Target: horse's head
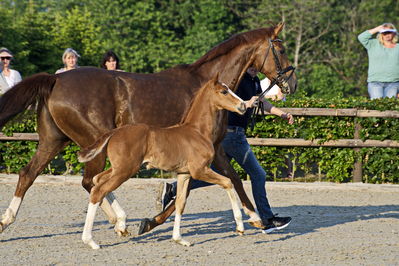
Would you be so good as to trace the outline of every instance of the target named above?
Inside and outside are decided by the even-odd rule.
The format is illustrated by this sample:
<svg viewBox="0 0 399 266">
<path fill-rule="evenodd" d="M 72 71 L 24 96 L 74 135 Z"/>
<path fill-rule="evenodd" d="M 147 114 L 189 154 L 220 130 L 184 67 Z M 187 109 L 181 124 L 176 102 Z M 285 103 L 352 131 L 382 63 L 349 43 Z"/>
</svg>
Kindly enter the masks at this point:
<svg viewBox="0 0 399 266">
<path fill-rule="evenodd" d="M 217 76 L 211 80 L 208 84 L 212 89 L 210 90 L 212 94 L 210 98 L 209 98 L 218 110 L 224 109 L 241 114 L 244 114 L 246 111 L 246 106 L 244 101 L 239 97 L 225 84 L 218 81 L 219 77 L 218 73 Z"/>
<path fill-rule="evenodd" d="M 295 68 L 291 66 L 291 64 L 288 59 L 285 48 L 282 43 L 282 40 L 278 38 L 279 33 L 280 33 L 284 26 L 284 23 L 280 23 L 271 29 L 270 36 L 266 36 L 265 40 L 261 44 L 257 50 L 254 62 L 251 64 L 256 68 L 262 73 L 266 75 L 271 81 L 275 81 L 276 83 L 281 89 L 284 94 L 291 94 L 295 92 L 297 87 L 297 80 L 296 76 L 294 72 Z"/>
</svg>

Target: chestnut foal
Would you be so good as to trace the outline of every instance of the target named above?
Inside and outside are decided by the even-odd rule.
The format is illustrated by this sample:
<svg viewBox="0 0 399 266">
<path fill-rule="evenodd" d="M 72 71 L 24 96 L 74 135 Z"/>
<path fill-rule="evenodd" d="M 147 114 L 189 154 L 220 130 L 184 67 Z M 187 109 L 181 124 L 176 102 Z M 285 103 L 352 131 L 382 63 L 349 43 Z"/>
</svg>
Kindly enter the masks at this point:
<svg viewBox="0 0 399 266">
<path fill-rule="evenodd" d="M 185 206 L 190 175 L 193 178 L 220 185 L 226 190 L 230 199 L 236 223 L 236 230 L 239 234 L 243 234 L 244 228 L 240 208 L 230 179 L 211 170 L 209 166 L 214 159 L 213 133 L 216 121 L 218 110 L 224 109 L 242 114 L 246 111 L 245 103 L 224 84 L 219 83 L 218 76 L 205 84 L 196 95 L 188 112 L 181 124 L 165 128 L 152 127 L 144 124 L 128 125 L 112 130 L 105 134 L 91 146 L 79 152 L 79 161 L 84 162 L 89 161 L 102 151 L 107 144 L 107 155 L 113 167 L 95 176 L 93 180 L 95 185 L 91 190 L 87 215 L 82 236 L 83 242 L 95 249 L 100 249 L 99 245 L 95 243 L 92 237 L 92 230 L 96 211 L 100 203 L 106 195 L 114 190 L 136 173 L 143 163 L 148 163 L 147 168 L 156 168 L 176 172 L 178 176 L 175 222 L 173 232 L 173 240 L 182 245 L 189 246 L 189 242 L 182 239 L 180 231 L 181 216 Z M 122 220 L 127 217 L 121 208 L 115 212 Z M 251 217 L 252 220 L 259 217 Z"/>
</svg>

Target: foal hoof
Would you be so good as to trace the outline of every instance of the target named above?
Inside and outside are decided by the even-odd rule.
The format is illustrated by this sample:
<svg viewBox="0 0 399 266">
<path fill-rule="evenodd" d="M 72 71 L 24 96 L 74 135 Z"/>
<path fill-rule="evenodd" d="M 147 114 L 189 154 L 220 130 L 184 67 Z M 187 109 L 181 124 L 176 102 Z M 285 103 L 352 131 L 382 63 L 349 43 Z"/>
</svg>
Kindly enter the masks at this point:
<svg viewBox="0 0 399 266">
<path fill-rule="evenodd" d="M 130 232 L 126 229 L 123 231 L 117 231 L 118 236 L 123 237 L 125 237 L 130 236 Z"/>
<path fill-rule="evenodd" d="M 264 228 L 264 226 L 261 220 L 256 220 L 258 221 L 249 221 L 248 223 L 253 227 L 259 228 L 262 229 Z"/>
<path fill-rule="evenodd" d="M 150 224 L 151 220 L 147 218 L 144 218 L 141 222 L 139 228 L 138 235 L 141 235 L 145 233 L 150 231 L 151 230 L 151 226 Z"/>
<path fill-rule="evenodd" d="M 5 228 L 5 226 L 3 229 L 3 224 L 4 223 L 0 222 L 0 233 L 2 233 Z"/>
<path fill-rule="evenodd" d="M 89 240 L 83 240 L 83 242 L 89 246 L 94 250 L 96 250 L 100 249 L 100 246 L 91 239 Z"/>
</svg>

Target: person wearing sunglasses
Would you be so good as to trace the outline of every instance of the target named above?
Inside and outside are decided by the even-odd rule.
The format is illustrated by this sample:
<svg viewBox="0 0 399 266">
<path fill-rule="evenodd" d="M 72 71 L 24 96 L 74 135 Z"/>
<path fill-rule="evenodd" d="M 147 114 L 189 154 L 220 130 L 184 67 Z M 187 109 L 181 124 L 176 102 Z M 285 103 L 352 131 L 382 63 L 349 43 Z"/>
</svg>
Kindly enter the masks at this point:
<svg viewBox="0 0 399 266">
<path fill-rule="evenodd" d="M 358 39 L 363 46 L 367 49 L 369 63 L 368 72 L 368 92 L 371 99 L 387 97 L 397 97 L 399 90 L 399 47 L 397 43 L 398 40 L 397 31 L 394 25 L 390 23 L 385 23 L 372 29 L 366 30 L 358 36 Z M 376 39 L 372 36 L 376 34 Z"/>
<path fill-rule="evenodd" d="M 12 62 L 13 57 L 12 53 L 6 48 L 2 47 L 4 48 L 0 48 L 0 62 L 1 66 L 0 71 L 0 94 L 3 94 L 11 88 L 16 84 L 22 80 L 21 76 L 19 72 L 10 68 L 11 60 Z"/>
<path fill-rule="evenodd" d="M 64 62 L 64 67 L 60 69 L 59 69 L 54 73 L 56 74 L 71 70 L 78 68 L 78 59 L 80 56 L 75 50 L 71 48 L 67 48 L 64 52 L 62 58 L 63 64 Z"/>
</svg>

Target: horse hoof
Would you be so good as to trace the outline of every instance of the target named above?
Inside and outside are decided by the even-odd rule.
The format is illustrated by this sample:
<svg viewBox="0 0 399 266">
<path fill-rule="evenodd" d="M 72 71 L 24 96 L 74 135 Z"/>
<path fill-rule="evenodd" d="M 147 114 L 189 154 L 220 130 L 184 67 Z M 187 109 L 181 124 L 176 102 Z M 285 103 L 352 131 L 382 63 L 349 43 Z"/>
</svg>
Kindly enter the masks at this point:
<svg viewBox="0 0 399 266">
<path fill-rule="evenodd" d="M 237 228 L 236 233 L 237 233 L 241 236 L 244 235 L 244 231 L 238 230 Z"/>
<path fill-rule="evenodd" d="M 187 246 L 191 246 L 191 243 L 185 240 L 181 239 L 176 239 L 178 240 L 174 240 L 175 242 L 181 245 L 189 247 Z"/>
<path fill-rule="evenodd" d="M 3 224 L 4 223 L 0 222 L 0 233 L 2 233 L 5 228 L 5 226 L 3 229 Z"/>
<path fill-rule="evenodd" d="M 253 227 L 259 228 L 262 229 L 264 228 L 264 226 L 261 220 L 256 220 L 258 221 L 249 221 L 248 223 Z"/>
<path fill-rule="evenodd" d="M 138 235 L 141 235 L 145 233 L 150 231 L 151 230 L 150 225 L 150 219 L 146 218 L 142 220 L 139 227 Z"/>
</svg>

